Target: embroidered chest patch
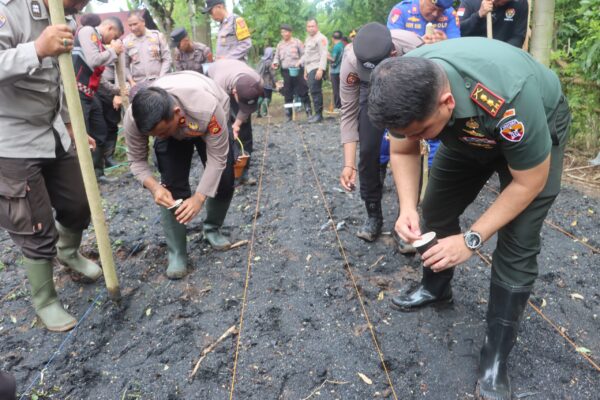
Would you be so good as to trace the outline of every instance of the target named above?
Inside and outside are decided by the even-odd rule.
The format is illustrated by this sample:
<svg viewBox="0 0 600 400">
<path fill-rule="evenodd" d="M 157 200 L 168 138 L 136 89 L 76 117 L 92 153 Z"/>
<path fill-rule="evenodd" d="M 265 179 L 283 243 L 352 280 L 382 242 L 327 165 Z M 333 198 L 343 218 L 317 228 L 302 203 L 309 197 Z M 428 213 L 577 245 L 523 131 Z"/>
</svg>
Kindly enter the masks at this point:
<svg viewBox="0 0 600 400">
<path fill-rule="evenodd" d="M 525 128 L 524 124 L 520 121 L 516 119 L 512 119 L 505 123 L 500 127 L 500 135 L 505 139 L 511 142 L 519 142 L 523 139 L 525 132 Z"/>
<path fill-rule="evenodd" d="M 501 108 L 504 104 L 505 100 L 480 83 L 477 84 L 471 93 L 470 98 L 481 108 L 486 112 L 493 117 L 496 117 Z"/>
<path fill-rule="evenodd" d="M 212 135 L 216 135 L 220 133 L 222 130 L 222 128 L 214 115 L 213 115 L 207 127 L 207 131 Z"/>
</svg>

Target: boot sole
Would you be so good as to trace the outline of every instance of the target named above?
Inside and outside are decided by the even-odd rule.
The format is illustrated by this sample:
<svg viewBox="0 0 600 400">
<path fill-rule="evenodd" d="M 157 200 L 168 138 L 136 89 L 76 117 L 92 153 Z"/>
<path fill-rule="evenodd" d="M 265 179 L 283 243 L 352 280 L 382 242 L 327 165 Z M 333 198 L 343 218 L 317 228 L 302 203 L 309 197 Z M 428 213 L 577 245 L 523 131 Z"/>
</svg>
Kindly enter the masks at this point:
<svg viewBox="0 0 600 400">
<path fill-rule="evenodd" d="M 72 281 L 74 282 L 86 284 L 92 284 L 96 282 L 104 275 L 102 274 L 95 278 L 89 277 L 72 269 L 64 263 L 57 258 L 55 258 L 53 262 L 53 266 L 57 267 L 61 267 L 67 270 Z"/>
<path fill-rule="evenodd" d="M 446 299 L 434 302 L 424 304 L 412 307 L 408 307 L 400 306 L 392 302 L 390 307 L 398 311 L 405 312 L 413 312 L 418 311 L 426 307 L 444 308 L 453 304 L 453 298 L 448 298 L 450 299 Z"/>
<path fill-rule="evenodd" d="M 491 393 L 485 392 L 487 391 L 481 389 L 479 381 L 478 381 L 476 385 L 475 394 L 475 399 L 478 400 L 511 400 L 512 396 L 512 394 L 508 397 Z"/>
<path fill-rule="evenodd" d="M 62 333 L 70 331 L 77 325 L 77 322 L 74 322 L 74 323 L 66 325 L 62 327 L 50 327 L 44 324 L 47 330 L 51 332 Z"/>
</svg>

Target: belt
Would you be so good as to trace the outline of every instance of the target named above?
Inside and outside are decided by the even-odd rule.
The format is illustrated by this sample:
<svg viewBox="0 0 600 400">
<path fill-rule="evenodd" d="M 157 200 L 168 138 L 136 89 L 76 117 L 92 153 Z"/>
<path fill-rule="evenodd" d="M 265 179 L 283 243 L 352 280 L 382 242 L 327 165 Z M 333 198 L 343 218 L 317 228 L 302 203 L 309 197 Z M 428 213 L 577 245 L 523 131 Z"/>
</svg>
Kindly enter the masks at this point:
<svg viewBox="0 0 600 400">
<path fill-rule="evenodd" d="M 96 91 L 93 90 L 87 86 L 82 83 L 78 82 L 77 81 L 78 90 L 83 93 L 87 96 L 89 97 L 93 97 Z"/>
</svg>

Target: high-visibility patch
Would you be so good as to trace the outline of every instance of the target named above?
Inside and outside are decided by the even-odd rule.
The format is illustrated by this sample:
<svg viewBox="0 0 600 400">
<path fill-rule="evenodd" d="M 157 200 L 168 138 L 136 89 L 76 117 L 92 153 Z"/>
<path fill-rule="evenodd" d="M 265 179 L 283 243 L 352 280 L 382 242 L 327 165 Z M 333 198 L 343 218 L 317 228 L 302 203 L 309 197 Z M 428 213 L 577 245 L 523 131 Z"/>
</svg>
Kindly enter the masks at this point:
<svg viewBox="0 0 600 400">
<path fill-rule="evenodd" d="M 504 105 L 505 101 L 503 98 L 497 95 L 489 89 L 482 84 L 478 82 L 477 84 L 471 93 L 470 97 L 476 104 L 493 117 L 496 117 L 502 106 Z"/>
<path fill-rule="evenodd" d="M 359 76 L 356 73 L 352 72 L 350 73 L 349 73 L 346 79 L 346 83 L 350 85 L 354 85 L 358 83 L 360 80 Z"/>
<path fill-rule="evenodd" d="M 235 29 L 236 37 L 239 41 L 247 39 L 251 36 L 248 27 L 243 18 L 239 17 L 237 18 L 236 19 L 236 25 Z"/>
<path fill-rule="evenodd" d="M 512 119 L 501 126 L 500 131 L 500 135 L 505 139 L 511 142 L 520 142 L 524 136 L 525 132 L 525 128 L 524 124 L 520 121 L 516 119 Z"/>
<path fill-rule="evenodd" d="M 6 24 L 7 18 L 5 16 L 0 14 L 0 28 L 1 28 Z"/>
<path fill-rule="evenodd" d="M 222 132 L 222 128 L 214 115 L 213 115 L 207 127 L 207 131 L 212 135 L 216 135 Z"/>
</svg>

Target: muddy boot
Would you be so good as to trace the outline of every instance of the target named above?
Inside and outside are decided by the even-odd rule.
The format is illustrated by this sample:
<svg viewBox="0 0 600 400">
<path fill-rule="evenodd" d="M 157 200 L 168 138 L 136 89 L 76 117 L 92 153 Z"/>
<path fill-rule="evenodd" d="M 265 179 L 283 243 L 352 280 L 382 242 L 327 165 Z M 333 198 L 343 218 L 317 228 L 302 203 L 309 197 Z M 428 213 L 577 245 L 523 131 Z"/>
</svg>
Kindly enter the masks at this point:
<svg viewBox="0 0 600 400">
<path fill-rule="evenodd" d="M 60 223 L 56 222 L 56 228 L 59 234 L 59 239 L 57 245 L 57 259 L 62 265 L 84 277 L 83 281 L 94 282 L 100 278 L 103 273 L 101 268 L 96 264 L 82 256 L 79 250 L 82 238 L 82 232 L 64 227 Z"/>
<path fill-rule="evenodd" d="M 65 332 L 70 330 L 77 324 L 77 320 L 64 309 L 58 298 L 53 281 L 53 269 L 51 260 L 34 260 L 24 257 L 23 261 L 31 288 L 31 300 L 33 304 L 37 315 L 48 330 L 55 332 Z"/>
<path fill-rule="evenodd" d="M 106 145 L 104 149 L 104 168 L 112 168 L 118 165 L 118 164 L 113 158 L 116 146 L 116 140 L 110 140 Z"/>
<path fill-rule="evenodd" d="M 311 117 L 308 120 L 309 123 L 319 123 L 323 121 L 323 117 L 321 112 L 315 112 L 315 114 Z"/>
<path fill-rule="evenodd" d="M 186 226 L 177 221 L 174 214 L 169 210 L 161 206 L 161 219 L 166 239 L 168 254 L 168 267 L 166 273 L 167 277 L 174 280 L 183 278 L 187 273 L 187 247 Z"/>
<path fill-rule="evenodd" d="M 262 104 L 262 115 L 265 117 L 269 116 L 269 107 L 271 100 L 272 99 L 266 98 L 265 98 Z"/>
<path fill-rule="evenodd" d="M 517 339 L 519 323 L 531 292 L 533 286 L 513 286 L 491 279 L 490 296 L 487 315 L 487 332 L 480 354 L 479 376 L 476 388 L 476 398 L 480 400 L 511 400 L 511 388 L 507 361 L 510 353 Z"/>
<path fill-rule="evenodd" d="M 381 206 L 381 201 L 377 202 L 364 202 L 367 210 L 367 218 L 357 234 L 358 237 L 366 241 L 371 242 L 377 239 L 381 232 L 383 221 L 382 211 Z"/>
<path fill-rule="evenodd" d="M 292 122 L 293 118 L 293 110 L 290 108 L 286 108 L 285 111 L 286 122 Z"/>
<path fill-rule="evenodd" d="M 413 245 L 402 240 L 395 230 L 394 230 L 392 234 L 394 240 L 397 246 L 398 252 L 402 254 L 412 254 L 416 253 L 416 249 Z"/>
<path fill-rule="evenodd" d="M 220 231 L 226 217 L 231 200 L 232 199 L 220 200 L 212 198 L 207 198 L 205 205 L 207 215 L 203 225 L 203 231 L 204 237 L 210 244 L 213 249 L 222 251 L 230 248 L 231 244 L 228 238 L 223 235 Z"/>
<path fill-rule="evenodd" d="M 423 267 L 423 274 L 421 284 L 408 293 L 403 295 L 392 298 L 393 307 L 402 311 L 412 311 L 418 308 L 431 304 L 438 303 L 442 304 L 452 302 L 452 295 L 451 282 L 454 272 L 453 268 L 444 270 L 438 273 L 434 273 L 430 268 Z"/>
<path fill-rule="evenodd" d="M 16 400 L 16 381 L 14 377 L 8 373 L 0 372 L 0 399 L 5 400 Z"/>
<path fill-rule="evenodd" d="M 262 118 L 263 114 L 262 113 L 262 105 L 264 101 L 264 98 L 260 97 L 257 102 L 257 118 Z"/>
<path fill-rule="evenodd" d="M 107 177 L 104 172 L 104 147 L 98 147 L 92 151 L 92 159 L 95 173 L 98 183 L 103 184 L 108 184 L 116 182 L 116 179 Z"/>
</svg>

